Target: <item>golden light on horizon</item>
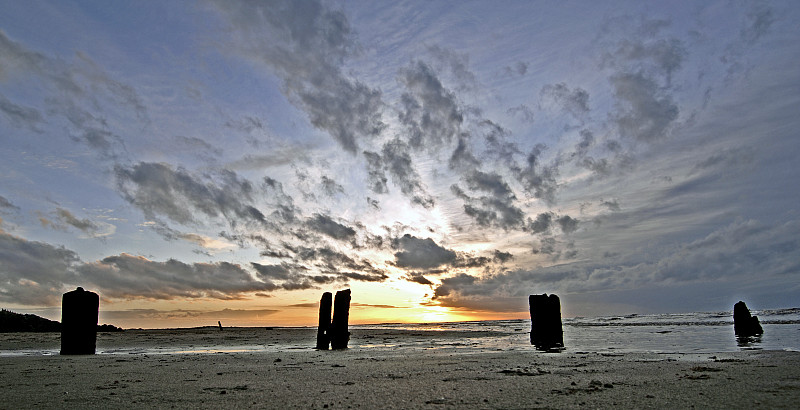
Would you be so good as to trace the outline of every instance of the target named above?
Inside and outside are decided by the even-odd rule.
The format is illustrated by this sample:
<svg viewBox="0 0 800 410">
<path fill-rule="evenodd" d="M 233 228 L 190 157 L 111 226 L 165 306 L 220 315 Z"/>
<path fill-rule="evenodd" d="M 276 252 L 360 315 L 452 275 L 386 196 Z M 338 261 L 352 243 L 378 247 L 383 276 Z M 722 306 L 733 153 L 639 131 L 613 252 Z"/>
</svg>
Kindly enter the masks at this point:
<svg viewBox="0 0 800 410">
<path fill-rule="evenodd" d="M 218 321 L 225 326 L 248 327 L 311 327 L 318 326 L 319 300 L 323 292 L 334 292 L 344 289 L 351 289 L 352 296 L 349 314 L 349 323 L 355 325 L 389 323 L 433 323 L 524 318 L 526 312 L 511 312 L 503 313 L 479 310 L 470 310 L 438 305 L 436 300 L 431 299 L 432 287 L 396 279 L 389 281 L 378 287 L 363 283 L 351 283 L 347 285 L 323 289 L 310 289 L 288 292 L 280 292 L 268 297 L 256 295 L 237 300 L 190 299 L 148 300 L 146 309 L 140 300 L 124 300 L 102 299 L 100 309 L 100 321 L 124 328 L 176 328 L 216 326 Z M 54 320 L 60 320 L 60 309 L 53 308 L 43 314 Z"/>
</svg>

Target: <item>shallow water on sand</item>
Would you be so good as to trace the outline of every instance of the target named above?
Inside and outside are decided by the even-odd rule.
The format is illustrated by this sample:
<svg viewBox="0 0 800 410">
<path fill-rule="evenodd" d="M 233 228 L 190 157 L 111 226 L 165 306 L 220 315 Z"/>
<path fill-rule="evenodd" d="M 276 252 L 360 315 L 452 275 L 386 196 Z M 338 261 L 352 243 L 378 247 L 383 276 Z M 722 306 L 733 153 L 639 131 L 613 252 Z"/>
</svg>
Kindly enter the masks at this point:
<svg viewBox="0 0 800 410">
<path fill-rule="evenodd" d="M 583 318 L 566 318 L 562 320 L 566 352 L 645 353 L 699 353 L 732 352 L 743 350 L 779 350 L 800 351 L 800 308 L 752 311 L 758 316 L 765 333 L 759 337 L 742 340 L 735 337 L 731 312 L 702 312 L 677 314 L 635 315 Z M 415 331 L 425 330 L 433 332 L 430 340 L 406 342 L 406 346 L 425 347 L 445 346 L 477 349 L 530 350 L 530 319 L 513 320 L 418 324 L 393 324 L 361 326 L 366 329 L 389 329 Z M 455 346 L 447 340 L 438 340 L 434 334 L 438 332 L 467 331 L 485 333 L 485 337 L 474 337 Z"/>
</svg>

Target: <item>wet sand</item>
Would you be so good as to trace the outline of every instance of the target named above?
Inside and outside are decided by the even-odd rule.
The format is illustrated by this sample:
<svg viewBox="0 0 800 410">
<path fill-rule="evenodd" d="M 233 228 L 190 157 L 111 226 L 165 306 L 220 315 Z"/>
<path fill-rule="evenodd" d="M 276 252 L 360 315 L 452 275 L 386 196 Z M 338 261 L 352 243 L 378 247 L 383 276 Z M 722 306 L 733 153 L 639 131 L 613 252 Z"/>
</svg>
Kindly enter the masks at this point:
<svg viewBox="0 0 800 410">
<path fill-rule="evenodd" d="M 435 332 L 438 341 L 450 339 L 454 342 L 423 349 L 392 348 L 388 346 L 428 336 L 425 332 L 379 331 L 354 335 L 350 349 L 339 351 L 316 351 L 307 346 L 314 346 L 314 329 L 269 329 L 214 332 L 211 328 L 177 332 L 168 330 L 136 331 L 98 335 L 98 350 L 106 353 L 88 356 L 22 355 L 8 353 L 58 347 L 58 334 L 0 334 L 0 408 L 58 407 L 103 408 L 445 408 L 650 408 L 795 408 L 800 400 L 800 352 L 750 351 L 713 354 L 625 354 L 578 352 L 544 353 L 526 349 L 498 350 L 464 348 L 470 339 L 460 332 Z M 235 349 L 260 343 L 263 350 Z M 161 352 L 156 348 L 169 344 L 172 350 Z M 371 348 L 361 342 L 366 339 L 375 341 Z"/>
</svg>

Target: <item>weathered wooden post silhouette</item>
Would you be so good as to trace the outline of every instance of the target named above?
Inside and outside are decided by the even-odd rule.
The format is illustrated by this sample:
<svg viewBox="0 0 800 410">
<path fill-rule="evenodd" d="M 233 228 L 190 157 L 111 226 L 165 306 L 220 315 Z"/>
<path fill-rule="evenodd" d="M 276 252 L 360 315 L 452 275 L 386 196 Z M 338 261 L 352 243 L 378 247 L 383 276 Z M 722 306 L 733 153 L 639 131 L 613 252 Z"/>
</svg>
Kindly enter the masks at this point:
<svg viewBox="0 0 800 410">
<path fill-rule="evenodd" d="M 351 296 L 350 288 L 345 290 L 337 291 L 334 301 L 333 319 L 330 328 L 330 333 L 331 347 L 334 349 L 346 349 L 349 339 L 350 334 L 348 329 L 349 311 Z"/>
<path fill-rule="evenodd" d="M 544 294 L 540 295 L 529 295 L 529 303 L 532 327 L 531 328 L 531 344 L 541 350 L 553 350 L 563 347 L 563 333 L 560 312 L 560 299 L 554 294 L 549 295 Z"/>
<path fill-rule="evenodd" d="M 330 335 L 329 333 L 331 325 L 331 316 L 332 294 L 329 292 L 324 292 L 320 301 L 319 316 L 319 323 L 318 327 L 316 349 L 323 350 L 328 350 L 330 342 Z"/>
<path fill-rule="evenodd" d="M 735 335 L 741 337 L 748 337 L 763 334 L 763 330 L 757 317 L 758 316 L 752 316 L 744 301 L 739 301 L 734 306 L 733 316 L 734 320 L 734 327 Z"/>
<path fill-rule="evenodd" d="M 99 308 L 99 297 L 95 292 L 85 291 L 81 286 L 75 290 L 65 293 L 62 298 L 61 345 L 60 354 L 65 355 L 88 354 L 94 354 L 96 347 L 96 338 Z"/>
</svg>

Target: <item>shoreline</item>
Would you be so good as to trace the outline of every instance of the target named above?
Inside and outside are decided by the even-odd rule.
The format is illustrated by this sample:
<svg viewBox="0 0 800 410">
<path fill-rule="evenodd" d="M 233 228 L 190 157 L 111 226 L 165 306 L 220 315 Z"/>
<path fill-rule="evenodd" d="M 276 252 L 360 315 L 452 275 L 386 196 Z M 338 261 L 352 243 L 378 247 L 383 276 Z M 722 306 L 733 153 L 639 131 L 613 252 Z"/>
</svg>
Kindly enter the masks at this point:
<svg viewBox="0 0 800 410">
<path fill-rule="evenodd" d="M 96 354 L 163 354 L 241 352 L 260 352 L 273 353 L 289 350 L 314 349 L 317 330 L 310 327 L 232 327 L 221 330 L 215 327 L 197 327 L 172 329 L 130 329 L 123 332 L 98 332 L 96 340 Z M 712 354 L 722 352 L 761 351 L 800 351 L 795 344 L 784 345 L 768 339 L 744 343 L 733 336 L 714 331 L 703 335 L 695 334 L 688 336 L 672 330 L 652 330 L 634 335 L 630 333 L 619 334 L 606 326 L 599 332 L 577 334 L 577 329 L 565 329 L 565 354 L 588 352 L 607 354 L 627 353 L 682 354 Z M 381 328 L 352 328 L 348 347 L 375 351 L 402 350 L 408 352 L 454 348 L 463 353 L 469 351 L 536 351 L 531 345 L 527 328 L 444 329 L 439 327 L 411 329 Z M 53 332 L 47 333 L 0 333 L 0 358 L 14 356 L 58 355 L 60 350 L 60 333 Z M 778 341 L 789 341 L 797 331 L 794 327 L 780 326 L 784 329 L 770 328 L 770 335 L 778 335 Z M 686 344 L 681 342 L 687 337 L 694 338 Z"/>
</svg>

